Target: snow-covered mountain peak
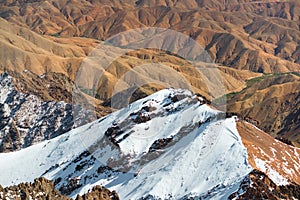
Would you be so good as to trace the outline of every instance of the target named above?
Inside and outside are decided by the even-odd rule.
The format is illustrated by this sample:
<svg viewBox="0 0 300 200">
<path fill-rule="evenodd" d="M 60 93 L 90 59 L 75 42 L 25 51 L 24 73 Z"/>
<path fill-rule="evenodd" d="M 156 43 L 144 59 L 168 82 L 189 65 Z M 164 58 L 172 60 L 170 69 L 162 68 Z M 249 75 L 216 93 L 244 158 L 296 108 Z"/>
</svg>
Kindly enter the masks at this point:
<svg viewBox="0 0 300 200">
<path fill-rule="evenodd" d="M 158 152 L 163 153 L 165 149 L 175 144 L 191 131 L 201 126 L 201 124 L 224 117 L 221 112 L 214 110 L 207 105 L 205 98 L 192 94 L 189 90 L 175 89 L 168 89 L 162 90 L 146 98 L 136 102 L 130 105 L 125 109 L 116 114 L 116 118 L 105 132 L 105 140 L 100 141 L 98 145 L 107 147 L 107 145 L 116 146 L 120 156 L 126 156 L 126 162 L 130 161 L 131 162 L 143 159 L 148 159 L 147 157 L 152 156 Z M 107 160 L 102 160 L 102 156 L 98 156 L 101 161 L 107 164 Z M 96 149 L 98 150 L 102 151 L 101 147 Z M 121 157 L 113 158 L 119 160 Z M 121 163 L 122 168 L 125 163 Z"/>
<path fill-rule="evenodd" d="M 78 194 L 83 194 L 96 185 L 101 185 L 112 190 L 116 190 L 122 199 L 186 199 L 195 197 L 212 198 L 218 199 L 227 197 L 237 189 L 244 178 L 251 170 L 247 160 L 247 154 L 236 127 L 236 117 L 225 118 L 225 114 L 212 108 L 206 104 L 205 98 L 185 90 L 165 89 L 129 105 L 125 108 L 89 124 L 82 126 L 52 140 L 43 142 L 23 150 L 5 155 L 0 155 L 0 169 L 10 176 L 0 177 L 0 183 L 5 186 L 19 182 L 32 181 L 37 177 L 42 176 L 54 180 L 57 188 L 64 194 L 74 197 Z"/>
</svg>

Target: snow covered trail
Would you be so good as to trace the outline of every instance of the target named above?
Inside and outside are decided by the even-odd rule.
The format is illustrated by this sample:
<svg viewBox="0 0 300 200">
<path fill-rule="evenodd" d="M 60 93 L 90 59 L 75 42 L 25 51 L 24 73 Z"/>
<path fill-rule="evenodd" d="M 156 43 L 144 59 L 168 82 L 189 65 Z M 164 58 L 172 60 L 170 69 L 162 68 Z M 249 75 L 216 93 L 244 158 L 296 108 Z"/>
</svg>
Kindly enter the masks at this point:
<svg viewBox="0 0 300 200">
<path fill-rule="evenodd" d="M 222 113 L 205 104 L 202 99 L 185 90 L 165 89 L 138 101 L 123 109 L 92 123 L 73 130 L 61 136 L 13 153 L 0 154 L 0 184 L 6 186 L 22 182 L 32 181 L 39 176 L 44 176 L 55 181 L 56 187 L 63 193 L 75 198 L 77 194 L 84 194 L 95 185 L 101 185 L 117 192 L 121 199 L 139 199 L 143 197 L 158 199 L 185 199 L 189 197 L 203 197 L 207 199 L 219 199 L 227 197 L 236 190 L 245 176 L 252 170 L 247 161 L 248 157 L 236 127 L 235 117 L 223 119 Z M 76 178 L 76 183 L 71 182 Z"/>
</svg>

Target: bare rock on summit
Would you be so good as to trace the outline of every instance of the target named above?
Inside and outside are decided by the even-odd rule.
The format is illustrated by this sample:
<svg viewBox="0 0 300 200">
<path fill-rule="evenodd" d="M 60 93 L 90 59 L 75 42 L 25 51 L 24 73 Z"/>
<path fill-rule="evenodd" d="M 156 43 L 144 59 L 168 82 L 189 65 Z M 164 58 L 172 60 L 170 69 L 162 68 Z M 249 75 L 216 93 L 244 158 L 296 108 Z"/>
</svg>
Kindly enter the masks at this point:
<svg viewBox="0 0 300 200">
<path fill-rule="evenodd" d="M 239 200 L 248 199 L 268 199 L 273 200 L 282 199 L 286 199 L 290 200 L 295 199 L 299 199 L 300 195 L 300 185 L 298 185 L 294 183 L 284 186 L 279 186 L 274 183 L 266 174 L 262 172 L 257 170 L 253 170 L 242 182 L 238 191 L 229 196 L 229 199 L 235 199 Z M 239 194 L 240 191 L 243 194 Z"/>
<path fill-rule="evenodd" d="M 33 183 L 20 183 L 20 184 L 4 188 L 0 184 L 0 199 L 4 199 L 25 200 L 31 199 L 38 200 L 70 200 L 72 199 L 62 194 L 54 187 L 54 182 L 43 177 L 35 179 Z M 100 186 L 96 186 L 89 192 L 81 196 L 77 196 L 76 200 L 119 200 L 118 194 L 114 190 L 112 192 L 105 188 Z"/>
<path fill-rule="evenodd" d="M 5 188 L 0 187 L 0 199 L 4 199 L 25 200 L 30 199 L 41 200 L 46 200 L 44 199 L 53 200 L 57 199 L 64 200 L 69 200 L 71 199 L 67 197 L 63 195 L 62 195 L 55 189 L 53 181 L 48 180 L 42 177 L 40 178 L 35 179 L 33 183 L 22 183 L 18 185 L 12 186 Z"/>
<path fill-rule="evenodd" d="M 78 196 L 77 195 L 76 200 L 119 200 L 119 198 L 118 194 L 114 191 L 112 191 L 112 192 L 105 188 L 100 186 L 95 186 L 91 191 L 86 194 L 82 195 L 83 196 Z"/>
</svg>

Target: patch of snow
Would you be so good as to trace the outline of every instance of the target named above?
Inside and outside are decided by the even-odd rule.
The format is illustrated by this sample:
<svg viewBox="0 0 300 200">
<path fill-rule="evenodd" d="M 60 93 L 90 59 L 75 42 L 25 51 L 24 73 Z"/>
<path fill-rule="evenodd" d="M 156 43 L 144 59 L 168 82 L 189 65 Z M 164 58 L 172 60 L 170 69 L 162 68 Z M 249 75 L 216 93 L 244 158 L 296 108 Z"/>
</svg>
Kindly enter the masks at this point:
<svg viewBox="0 0 300 200">
<path fill-rule="evenodd" d="M 45 78 L 46 75 L 44 74 L 40 76 L 41 79 Z"/>
<path fill-rule="evenodd" d="M 275 158 L 276 154 L 276 152 L 275 154 L 276 150 L 274 148 L 270 147 L 272 153 Z"/>
<path fill-rule="evenodd" d="M 255 163 L 259 170 L 267 174 L 270 179 L 277 185 L 287 185 L 289 184 L 288 180 L 279 174 L 278 172 L 271 168 L 271 166 L 269 165 L 264 161 L 258 158 L 255 158 Z"/>
</svg>

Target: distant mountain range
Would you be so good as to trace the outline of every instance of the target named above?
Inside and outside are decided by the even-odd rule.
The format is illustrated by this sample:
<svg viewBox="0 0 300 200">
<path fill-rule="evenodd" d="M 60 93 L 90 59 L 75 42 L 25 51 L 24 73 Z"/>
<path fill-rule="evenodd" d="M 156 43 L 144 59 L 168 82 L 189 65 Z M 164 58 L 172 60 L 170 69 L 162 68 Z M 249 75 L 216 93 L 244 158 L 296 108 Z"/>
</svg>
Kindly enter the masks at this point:
<svg viewBox="0 0 300 200">
<path fill-rule="evenodd" d="M 194 39 L 204 48 L 208 51 L 216 63 L 238 69 L 247 69 L 252 71 L 269 73 L 276 72 L 299 71 L 300 54 L 299 42 L 300 38 L 299 27 L 300 5 L 298 1 L 292 1 L 276 3 L 254 3 L 250 0 L 237 1 L 215 0 L 210 1 L 206 0 L 174 1 L 170 0 L 156 1 L 109 1 L 105 0 L 95 1 L 69 1 L 65 0 L 37 1 L 15 1 L 5 1 L 1 5 L 0 16 L 10 22 L 30 29 L 41 35 L 66 38 L 73 37 L 85 37 L 104 40 L 116 34 L 127 30 L 144 27 L 161 27 L 179 31 L 186 34 Z M 54 49 L 55 42 L 48 43 L 52 45 L 43 46 L 45 50 L 51 48 L 54 54 L 62 53 L 67 56 L 80 55 L 83 51 L 67 48 L 67 51 L 62 52 L 62 47 Z M 53 65 L 53 70 L 58 67 L 58 62 L 44 55 L 44 65 Z M 18 33 L 21 37 L 29 33 L 23 28 L 23 33 Z M 88 42 L 87 38 L 83 41 Z M 74 64 L 76 59 L 71 62 Z"/>
</svg>

